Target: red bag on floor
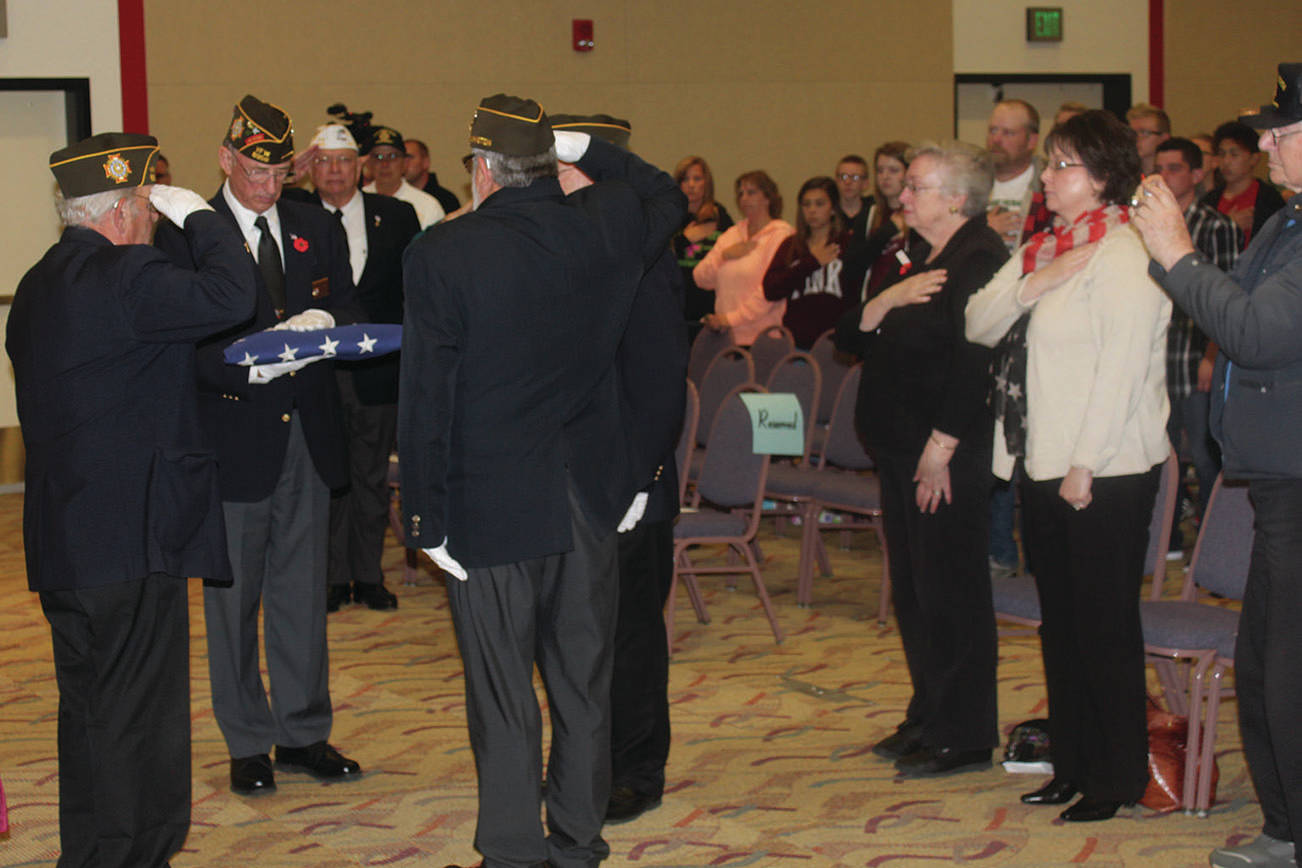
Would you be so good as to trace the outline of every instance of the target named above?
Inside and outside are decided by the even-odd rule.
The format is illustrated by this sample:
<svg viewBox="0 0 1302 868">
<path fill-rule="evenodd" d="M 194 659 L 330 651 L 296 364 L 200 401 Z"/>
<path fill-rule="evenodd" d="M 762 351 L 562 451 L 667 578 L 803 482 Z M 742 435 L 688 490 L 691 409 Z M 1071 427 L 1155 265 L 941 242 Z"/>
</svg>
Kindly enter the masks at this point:
<svg viewBox="0 0 1302 868">
<path fill-rule="evenodd" d="M 1187 719 L 1162 709 L 1150 697 L 1147 712 L 1149 747 L 1149 783 L 1139 804 L 1159 812 L 1169 812 L 1179 809 L 1182 805 L 1187 747 Z M 1213 756 L 1211 802 L 1214 803 L 1218 774 L 1218 769 Z"/>
</svg>

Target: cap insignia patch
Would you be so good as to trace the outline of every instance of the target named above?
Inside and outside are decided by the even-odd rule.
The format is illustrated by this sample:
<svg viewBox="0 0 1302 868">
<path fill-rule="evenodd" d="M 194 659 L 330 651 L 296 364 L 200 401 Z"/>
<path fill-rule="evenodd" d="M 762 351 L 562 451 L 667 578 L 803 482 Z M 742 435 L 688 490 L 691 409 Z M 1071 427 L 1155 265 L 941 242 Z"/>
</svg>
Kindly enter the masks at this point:
<svg viewBox="0 0 1302 868">
<path fill-rule="evenodd" d="M 103 165 L 106 177 L 119 184 L 127 181 L 131 173 L 130 164 L 119 152 L 108 156 Z"/>
</svg>

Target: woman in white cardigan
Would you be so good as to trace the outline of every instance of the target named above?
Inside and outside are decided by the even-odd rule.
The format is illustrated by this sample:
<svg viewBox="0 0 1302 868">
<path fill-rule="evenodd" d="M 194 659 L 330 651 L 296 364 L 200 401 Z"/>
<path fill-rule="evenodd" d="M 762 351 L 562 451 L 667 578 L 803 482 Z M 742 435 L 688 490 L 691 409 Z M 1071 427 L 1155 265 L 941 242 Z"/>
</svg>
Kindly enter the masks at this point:
<svg viewBox="0 0 1302 868">
<path fill-rule="evenodd" d="M 1027 804 L 1064 804 L 1080 793 L 1082 798 L 1060 815 L 1067 821 L 1105 820 L 1142 796 L 1148 780 L 1143 641 L 1138 608 L 1149 523 L 1162 462 L 1166 456 L 1165 334 L 1172 304 L 1147 273 L 1148 255 L 1130 223 L 1126 203 L 1141 178 L 1134 133 L 1109 113 L 1094 110 L 1066 121 L 1047 136 L 1048 165 L 1043 174 L 1047 205 L 1055 214 L 1054 227 L 1032 237 L 969 303 L 965 314 L 969 340 L 997 348 L 994 473 L 1008 479 L 1017 460 L 1023 463 L 1024 542 L 1033 567 L 1042 610 L 1041 638 L 1050 716 L 1050 749 L 1056 775 L 1046 786 L 1021 798 Z"/>
</svg>

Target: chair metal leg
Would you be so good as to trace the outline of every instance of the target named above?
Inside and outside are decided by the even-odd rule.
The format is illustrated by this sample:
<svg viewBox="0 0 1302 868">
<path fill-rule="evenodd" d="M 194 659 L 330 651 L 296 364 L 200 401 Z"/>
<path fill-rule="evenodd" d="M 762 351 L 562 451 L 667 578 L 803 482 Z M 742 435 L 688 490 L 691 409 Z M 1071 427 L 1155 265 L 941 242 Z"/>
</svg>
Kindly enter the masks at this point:
<svg viewBox="0 0 1302 868">
<path fill-rule="evenodd" d="M 767 616 L 776 641 L 779 645 L 783 640 L 783 635 L 776 618 L 758 563 L 753 557 L 748 547 L 740 547 L 746 559 L 755 589 Z"/>
<path fill-rule="evenodd" d="M 691 570 L 692 565 L 684 547 L 677 552 L 676 563 L 676 569 L 679 579 L 686 589 L 700 623 L 709 624 L 711 620 L 700 592 L 696 576 Z"/>
<path fill-rule="evenodd" d="M 1218 721 L 1219 707 L 1222 696 L 1229 689 L 1224 687 L 1224 674 L 1232 662 L 1218 658 L 1215 665 L 1208 678 L 1206 712 L 1203 725 L 1199 764 L 1199 777 L 1195 805 L 1196 812 L 1199 817 L 1206 818 L 1211 804 L 1211 791 L 1215 754 L 1215 737 Z"/>
<path fill-rule="evenodd" d="M 1184 716 L 1189 715 L 1188 690 L 1189 682 L 1187 676 L 1182 677 L 1181 669 L 1186 665 L 1182 662 L 1166 659 L 1153 660 L 1155 671 L 1161 684 L 1168 709 L 1174 714 Z"/>
<path fill-rule="evenodd" d="M 1193 668 L 1189 689 L 1189 699 L 1186 711 L 1187 717 L 1186 757 L 1184 781 L 1182 791 L 1182 806 L 1187 813 L 1196 809 L 1196 796 L 1200 775 L 1199 760 L 1201 752 L 1201 740 L 1206 735 L 1202 732 L 1204 687 L 1206 682 L 1207 671 L 1215 657 L 1213 652 L 1200 657 Z"/>
</svg>

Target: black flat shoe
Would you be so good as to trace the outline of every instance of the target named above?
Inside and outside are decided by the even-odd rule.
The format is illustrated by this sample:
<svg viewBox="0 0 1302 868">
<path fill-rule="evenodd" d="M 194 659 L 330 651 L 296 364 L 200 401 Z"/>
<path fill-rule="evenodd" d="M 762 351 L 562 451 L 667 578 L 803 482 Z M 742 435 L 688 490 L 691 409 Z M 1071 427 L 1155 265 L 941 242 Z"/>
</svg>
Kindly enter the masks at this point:
<svg viewBox="0 0 1302 868">
<path fill-rule="evenodd" d="M 357 582 L 353 585 L 353 600 L 364 605 L 373 610 L 385 610 L 398 608 L 398 598 L 384 586 L 383 582 L 376 584 Z"/>
<path fill-rule="evenodd" d="M 250 796 L 273 792 L 276 788 L 271 761 L 267 754 L 238 758 L 232 758 L 230 762 L 230 789 L 237 794 Z"/>
<path fill-rule="evenodd" d="M 1063 811 L 1060 815 L 1061 819 L 1068 822 L 1091 822 L 1111 819 L 1122 805 L 1127 803 L 1111 800 L 1099 800 L 1083 795 L 1075 804 Z"/>
<path fill-rule="evenodd" d="M 1074 785 L 1067 781 L 1054 777 L 1043 787 L 1033 792 L 1023 794 L 1020 798 L 1023 803 L 1030 805 L 1056 805 L 1065 804 L 1073 799 L 1077 795 L 1078 791 Z"/>
<path fill-rule="evenodd" d="M 924 747 L 896 761 L 895 766 L 900 775 L 906 778 L 919 778 L 942 777 L 967 772 L 988 769 L 991 765 L 991 749 L 982 749 L 961 751 L 951 748 L 936 748 Z"/>
<path fill-rule="evenodd" d="M 361 776 L 361 766 L 355 761 L 343 756 L 332 746 L 322 741 L 304 747 L 296 748 L 275 746 L 276 766 L 286 770 L 306 773 L 320 780 L 326 781 L 337 780 L 355 780 Z"/>
<path fill-rule="evenodd" d="M 651 794 L 641 793 L 627 786 L 617 786 L 612 789 L 605 817 L 606 824 L 617 824 L 631 821 L 645 813 L 658 807 L 661 803 L 661 796 Z"/>
<path fill-rule="evenodd" d="M 880 741 L 871 748 L 872 753 L 884 759 L 895 761 L 915 752 L 922 747 L 921 734 L 922 727 L 920 723 L 907 720 L 899 726 L 895 732 Z"/>
<path fill-rule="evenodd" d="M 339 610 L 341 606 L 350 602 L 351 596 L 350 586 L 346 583 L 328 585 L 327 592 L 327 612 L 333 613 Z"/>
</svg>

